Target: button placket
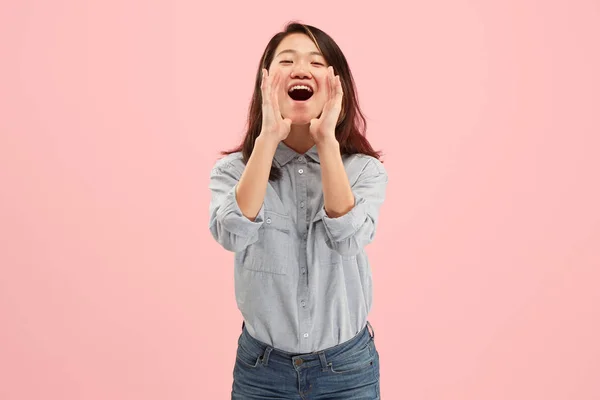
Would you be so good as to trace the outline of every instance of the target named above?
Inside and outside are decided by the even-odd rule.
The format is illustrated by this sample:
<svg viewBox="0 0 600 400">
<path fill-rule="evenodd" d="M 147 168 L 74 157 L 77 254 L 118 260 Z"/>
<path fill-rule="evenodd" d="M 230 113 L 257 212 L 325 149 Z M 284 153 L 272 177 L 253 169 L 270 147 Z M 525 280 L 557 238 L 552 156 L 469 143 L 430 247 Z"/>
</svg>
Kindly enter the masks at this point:
<svg viewBox="0 0 600 400">
<path fill-rule="evenodd" d="M 307 221 L 309 211 L 308 208 L 308 187 L 311 175 L 307 169 L 307 158 L 303 154 L 296 157 L 296 169 L 299 176 L 297 180 L 297 191 L 296 204 L 298 219 L 298 229 L 299 235 L 302 239 L 300 245 L 302 256 L 299 261 L 302 264 L 300 270 L 301 274 L 298 283 L 297 302 L 301 329 L 307 330 L 301 334 L 306 342 L 303 346 L 308 346 L 310 325 L 310 311 L 308 307 L 308 300 L 310 296 L 308 284 L 308 278 L 306 262 L 307 232 L 309 225 Z"/>
</svg>

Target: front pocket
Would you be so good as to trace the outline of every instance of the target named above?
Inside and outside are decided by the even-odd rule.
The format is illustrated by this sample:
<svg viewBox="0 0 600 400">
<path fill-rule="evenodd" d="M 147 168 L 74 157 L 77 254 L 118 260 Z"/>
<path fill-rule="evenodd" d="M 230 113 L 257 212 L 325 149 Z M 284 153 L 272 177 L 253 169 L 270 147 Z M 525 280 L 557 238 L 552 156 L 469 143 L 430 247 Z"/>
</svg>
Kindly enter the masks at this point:
<svg viewBox="0 0 600 400">
<path fill-rule="evenodd" d="M 344 374 L 358 371 L 368 367 L 372 368 L 374 361 L 374 352 L 372 348 L 372 341 L 363 347 L 363 348 L 348 356 L 341 356 L 328 363 L 332 372 L 338 374 Z"/>
<path fill-rule="evenodd" d="M 246 350 L 242 346 L 238 346 L 236 357 L 238 361 L 247 367 L 252 368 L 256 368 L 261 360 L 260 356 L 252 354 Z"/>
<path fill-rule="evenodd" d="M 290 265 L 293 259 L 292 234 L 292 222 L 290 217 L 270 211 L 264 210 L 264 222 L 258 233 L 259 237 L 258 241 L 248 246 L 246 256 L 244 260 L 244 267 L 250 270 L 275 274 L 286 275 L 290 269 Z"/>
</svg>

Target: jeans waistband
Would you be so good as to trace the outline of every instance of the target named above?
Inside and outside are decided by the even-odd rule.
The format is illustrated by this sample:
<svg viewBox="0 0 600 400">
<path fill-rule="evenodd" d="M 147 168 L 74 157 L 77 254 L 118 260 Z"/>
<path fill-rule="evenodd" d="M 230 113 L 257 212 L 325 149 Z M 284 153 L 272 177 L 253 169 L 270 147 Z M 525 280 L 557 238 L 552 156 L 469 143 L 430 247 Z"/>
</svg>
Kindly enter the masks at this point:
<svg viewBox="0 0 600 400">
<path fill-rule="evenodd" d="M 277 349 L 252 337 L 245 328 L 245 324 L 242 324 L 242 333 L 237 343 L 254 354 L 261 354 L 261 361 L 266 365 L 270 359 L 275 359 L 287 363 L 291 362 L 298 366 L 302 364 L 308 365 L 317 362 L 322 364 L 326 364 L 326 360 L 330 360 L 335 358 L 349 349 L 366 345 L 374 339 L 374 331 L 368 320 L 365 326 L 357 335 L 347 341 L 326 349 L 309 353 L 292 353 Z"/>
</svg>

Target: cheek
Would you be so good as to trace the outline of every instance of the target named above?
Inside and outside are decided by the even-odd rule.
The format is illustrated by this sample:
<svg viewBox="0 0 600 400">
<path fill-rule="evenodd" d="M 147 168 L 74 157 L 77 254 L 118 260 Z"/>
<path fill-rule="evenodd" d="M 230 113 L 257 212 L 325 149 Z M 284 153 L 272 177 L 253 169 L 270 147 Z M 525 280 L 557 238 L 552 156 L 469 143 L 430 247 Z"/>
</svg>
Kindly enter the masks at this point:
<svg viewBox="0 0 600 400">
<path fill-rule="evenodd" d="M 326 98 L 328 94 L 328 80 L 326 76 L 321 76 L 317 78 L 316 78 L 318 86 L 318 93 L 319 97 L 323 97 Z"/>
<path fill-rule="evenodd" d="M 268 69 L 269 73 L 272 73 L 280 69 L 280 64 L 273 60 L 269 66 L 268 65 Z"/>
<path fill-rule="evenodd" d="M 327 89 L 322 87 L 320 87 L 318 92 L 315 98 L 316 102 L 322 105 L 327 101 L 328 97 Z"/>
<path fill-rule="evenodd" d="M 319 89 L 319 91 L 326 92 L 327 90 L 327 83 L 328 83 L 326 74 L 320 74 L 317 76 L 315 76 L 315 81 L 316 79 Z"/>
<path fill-rule="evenodd" d="M 284 86 L 283 85 L 279 88 L 278 95 L 278 96 L 281 102 L 282 101 L 290 98 Z"/>
</svg>

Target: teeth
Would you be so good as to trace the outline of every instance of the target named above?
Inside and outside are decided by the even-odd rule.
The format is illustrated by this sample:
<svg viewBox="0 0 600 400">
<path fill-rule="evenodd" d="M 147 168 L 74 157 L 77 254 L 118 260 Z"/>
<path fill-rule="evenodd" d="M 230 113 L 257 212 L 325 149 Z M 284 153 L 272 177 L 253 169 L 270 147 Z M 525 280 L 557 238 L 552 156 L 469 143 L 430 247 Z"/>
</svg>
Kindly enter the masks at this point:
<svg viewBox="0 0 600 400">
<path fill-rule="evenodd" d="M 290 91 L 301 89 L 307 90 L 311 92 L 312 92 L 312 90 L 309 86 L 303 85 L 296 85 L 292 87 L 291 86 Z"/>
</svg>

